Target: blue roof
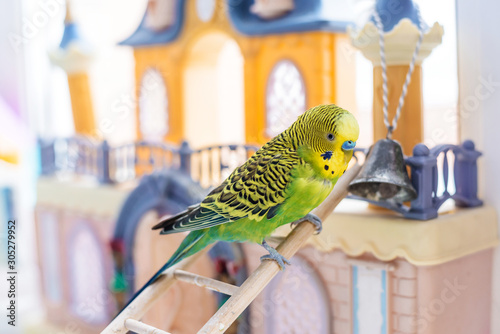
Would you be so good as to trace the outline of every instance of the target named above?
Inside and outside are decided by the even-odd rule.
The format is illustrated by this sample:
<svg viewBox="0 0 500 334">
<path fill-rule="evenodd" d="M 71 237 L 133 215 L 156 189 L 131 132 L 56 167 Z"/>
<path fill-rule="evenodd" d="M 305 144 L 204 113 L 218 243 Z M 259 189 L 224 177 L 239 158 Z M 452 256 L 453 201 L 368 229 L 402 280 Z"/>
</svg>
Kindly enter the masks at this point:
<svg viewBox="0 0 500 334">
<path fill-rule="evenodd" d="M 59 47 L 63 49 L 66 49 L 70 43 L 74 41 L 81 40 L 81 38 L 78 27 L 75 23 L 71 22 L 69 23 L 65 23 L 65 28 L 64 30 L 62 39 L 60 43 Z"/>
<path fill-rule="evenodd" d="M 319 0 L 295 0 L 295 8 L 284 16 L 273 20 L 265 20 L 250 12 L 250 7 L 254 2 L 254 0 L 228 0 L 229 4 L 231 22 L 238 31 L 246 35 L 261 35 L 308 31 L 327 31 L 344 32 L 349 24 L 351 23 L 349 15 L 340 15 L 338 14 L 349 12 L 345 3 L 347 1 Z M 241 3 L 238 5 L 230 5 L 235 2 Z M 344 16 L 344 18 L 338 17 Z"/>
<path fill-rule="evenodd" d="M 376 8 L 379 14 L 382 24 L 384 28 L 384 32 L 388 32 L 392 30 L 402 19 L 407 18 L 411 20 L 419 28 L 418 10 L 419 10 L 418 6 L 411 0 L 378 0 L 376 4 Z M 369 18 L 374 24 L 375 22 L 373 15 Z M 428 27 L 427 26 L 424 21 L 424 27 Z"/>
<path fill-rule="evenodd" d="M 175 7 L 176 12 L 175 17 L 175 21 L 173 25 L 163 30 L 159 31 L 149 28 L 145 25 L 146 13 L 145 13 L 141 22 L 137 30 L 129 37 L 118 44 L 123 45 L 137 46 L 148 45 L 166 44 L 176 39 L 180 33 L 183 25 L 185 8 L 185 0 L 177 0 L 177 3 Z"/>
<path fill-rule="evenodd" d="M 345 0 L 295 0 L 295 8 L 284 16 L 271 20 L 265 20 L 250 12 L 250 8 L 255 0 L 226 0 L 228 4 L 228 10 L 229 18 L 236 30 L 242 34 L 252 36 L 308 31 L 322 31 L 343 32 L 351 22 L 353 17 L 351 9 Z M 177 0 L 176 13 L 176 19 L 173 25 L 162 31 L 155 31 L 145 26 L 145 15 L 136 31 L 129 37 L 120 43 L 121 45 L 140 46 L 160 44 L 165 44 L 174 41 L 179 35 L 182 29 L 185 10 L 185 0 Z"/>
</svg>

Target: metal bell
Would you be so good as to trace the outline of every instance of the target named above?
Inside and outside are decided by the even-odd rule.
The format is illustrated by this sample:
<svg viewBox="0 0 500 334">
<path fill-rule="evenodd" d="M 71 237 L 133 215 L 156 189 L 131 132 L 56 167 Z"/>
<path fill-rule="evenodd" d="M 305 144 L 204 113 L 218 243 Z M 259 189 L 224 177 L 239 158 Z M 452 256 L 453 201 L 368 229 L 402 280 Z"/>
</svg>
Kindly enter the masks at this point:
<svg viewBox="0 0 500 334">
<path fill-rule="evenodd" d="M 378 141 L 371 147 L 358 176 L 350 183 L 349 190 L 352 194 L 366 199 L 371 202 L 376 202 L 383 201 L 401 203 L 415 199 L 417 194 L 410 181 L 405 165 L 401 145 L 397 142 L 390 139 L 383 139 Z"/>
</svg>

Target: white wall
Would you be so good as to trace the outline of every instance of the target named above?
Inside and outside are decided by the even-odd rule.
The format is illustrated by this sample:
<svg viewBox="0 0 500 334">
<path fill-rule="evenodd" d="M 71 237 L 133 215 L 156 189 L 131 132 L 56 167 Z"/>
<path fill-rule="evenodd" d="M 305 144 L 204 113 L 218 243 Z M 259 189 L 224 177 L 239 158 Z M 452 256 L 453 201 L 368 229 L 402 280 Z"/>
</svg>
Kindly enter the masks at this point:
<svg viewBox="0 0 500 334">
<path fill-rule="evenodd" d="M 0 142 L 0 146 L 6 145 L 3 141 L 10 141 L 8 148 L 16 148 L 18 151 L 19 165 L 13 165 L 0 161 L 0 187 L 8 187 L 13 190 L 14 202 L 14 213 L 17 225 L 17 233 L 16 238 L 18 245 L 16 263 L 19 274 L 17 283 L 18 291 L 23 291 L 17 298 L 18 327 L 13 328 L 4 321 L 0 322 L 0 332 L 8 334 L 19 333 L 19 320 L 26 324 L 34 319 L 41 316 L 41 300 L 38 292 L 39 286 L 35 283 L 39 281 L 35 253 L 35 240 L 32 215 L 35 198 L 33 190 L 35 182 L 34 138 L 29 131 L 28 121 L 29 117 L 26 106 L 26 80 L 23 66 L 25 55 L 23 46 L 16 44 L 16 37 L 22 35 L 22 4 L 17 1 L 0 1 Z M 2 293 L 0 297 L 0 304 L 5 306 L 8 301 L 7 295 Z M 0 280 L 0 291 L 7 291 L 7 284 L 6 280 Z M 3 242 L 0 246 L 2 250 L 7 249 Z M 7 272 L 6 267 L 1 267 L 0 271 Z M 5 221 L 0 226 L 5 227 Z M 0 233 L 7 232 L 2 229 Z"/>
<path fill-rule="evenodd" d="M 478 148 L 485 153 L 481 159 L 480 170 L 481 179 L 480 186 L 481 197 L 485 199 L 486 203 L 495 207 L 500 210 L 500 99 L 500 40 L 498 36 L 500 29 L 500 21 L 498 17 L 500 10 L 500 2 L 490 1 L 457 0 L 458 69 L 460 94 L 459 99 L 459 111 L 460 134 L 462 139 L 470 138 L 475 141 Z M 491 333 L 500 333 L 500 248 L 496 248 L 494 264 L 493 311 Z"/>
<path fill-rule="evenodd" d="M 137 28 L 144 12 L 147 0 L 109 0 L 105 1 L 93 0 L 71 0 L 73 17 L 78 24 L 83 37 L 94 48 L 95 58 L 89 71 L 92 97 L 96 116 L 96 126 L 102 135 L 113 142 L 132 140 L 135 136 L 135 122 L 134 61 L 131 47 L 116 46 L 118 42 L 126 38 Z M 41 136 L 68 136 L 73 134 L 73 121 L 66 75 L 63 70 L 51 64 L 47 53 L 56 48 L 61 40 L 64 27 L 63 22 L 65 14 L 65 0 L 22 0 L 22 11 L 6 10 L 1 12 L 16 18 L 22 43 L 15 45 L 14 49 L 19 49 L 24 57 L 24 75 L 26 79 L 24 85 L 27 96 L 25 104 L 34 132 Z"/>
<path fill-rule="evenodd" d="M 4 321 L 0 322 L 0 333 L 19 333 L 23 326 L 30 325 L 43 317 L 39 289 L 39 272 L 35 250 L 36 243 L 33 216 L 33 209 L 36 199 L 35 192 L 37 161 L 35 139 L 37 135 L 60 136 L 71 134 L 73 130 L 68 88 L 65 73 L 49 63 L 48 51 L 58 45 L 62 37 L 65 0 L 23 0 L 19 1 L 0 1 L 0 100 L 10 109 L 14 109 L 19 117 L 6 115 L 0 105 L 0 139 L 8 137 L 19 149 L 19 165 L 10 165 L 0 161 L 0 187 L 8 186 L 14 189 L 15 213 L 19 228 L 17 237 L 21 250 L 18 254 L 19 275 L 18 288 L 21 293 L 18 298 L 18 326 L 13 328 Z M 94 100 L 98 120 L 110 119 L 112 126 L 106 134 L 111 139 L 133 138 L 135 134 L 133 63 L 132 52 L 130 48 L 116 46 L 116 42 L 128 36 L 138 25 L 146 4 L 146 0 L 109 0 L 104 2 L 97 0 L 71 0 L 75 7 L 75 18 L 80 21 L 83 34 L 96 46 L 97 57 L 90 74 L 93 85 Z M 3 278 L 0 282 L 0 291 L 7 291 L 6 282 Z M 2 293 L 0 297 L 0 305 L 7 305 L 6 296 Z M 129 111 L 124 113 L 124 104 Z M 0 272 L 6 272 L 4 268 L 0 268 Z"/>
<path fill-rule="evenodd" d="M 11 46 L 11 36 L 19 34 L 19 14 L 21 9 L 19 3 L 7 1 L 3 3 L 0 8 L 0 31 L 4 32 L 0 41 L 0 94 L 8 105 L 13 109 L 21 109 L 19 104 L 20 98 L 21 82 L 22 74 L 20 65 L 22 61 L 23 54 Z"/>
</svg>

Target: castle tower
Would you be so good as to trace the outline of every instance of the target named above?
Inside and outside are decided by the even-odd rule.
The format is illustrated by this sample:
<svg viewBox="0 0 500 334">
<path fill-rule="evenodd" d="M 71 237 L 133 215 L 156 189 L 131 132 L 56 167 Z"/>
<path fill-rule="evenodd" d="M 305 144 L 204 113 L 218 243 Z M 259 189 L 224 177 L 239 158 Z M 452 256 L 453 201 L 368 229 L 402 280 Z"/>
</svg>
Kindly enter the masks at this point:
<svg viewBox="0 0 500 334">
<path fill-rule="evenodd" d="M 396 112 L 403 87 L 417 42 L 419 38 L 419 29 L 424 28 L 423 40 L 415 62 L 415 65 L 399 121 L 392 137 L 401 143 L 405 154 L 411 154 L 413 147 L 423 141 L 423 113 L 422 90 L 422 62 L 441 41 L 443 33 L 443 27 L 437 23 L 430 27 L 425 24 L 421 25 L 419 21 L 418 9 L 412 0 L 401 0 L 397 8 L 391 8 L 391 1 L 377 0 L 375 8 L 379 14 L 383 29 L 385 44 L 385 56 L 387 67 L 388 93 L 388 108 L 389 120 L 391 124 Z M 378 29 L 373 14 L 369 21 L 357 31 L 350 30 L 351 41 L 373 65 L 373 118 L 374 142 L 387 136 L 387 129 L 384 123 L 383 106 L 383 82 Z"/>
<path fill-rule="evenodd" d="M 150 0 L 144 18 L 135 32 L 119 44 L 134 47 L 138 107 L 137 112 L 138 138 L 146 140 L 163 140 L 174 143 L 186 140 L 194 147 L 225 143 L 264 143 L 288 127 L 305 110 L 318 104 L 335 103 L 348 109 L 354 105 L 354 80 L 349 79 L 354 71 L 354 64 L 342 54 L 343 46 L 349 42 L 345 30 L 352 18 L 351 10 L 339 0 L 275 0 L 239 1 L 225 0 L 201 1 Z"/>
<path fill-rule="evenodd" d="M 93 136 L 95 133 L 95 120 L 88 74 L 89 65 L 93 57 L 90 47 L 80 36 L 77 25 L 73 20 L 71 13 L 70 3 L 68 0 L 67 4 L 66 17 L 64 22 L 65 26 L 63 37 L 58 49 L 50 53 L 50 58 L 54 64 L 61 67 L 67 74 L 70 93 L 74 125 L 76 134 Z"/>
</svg>

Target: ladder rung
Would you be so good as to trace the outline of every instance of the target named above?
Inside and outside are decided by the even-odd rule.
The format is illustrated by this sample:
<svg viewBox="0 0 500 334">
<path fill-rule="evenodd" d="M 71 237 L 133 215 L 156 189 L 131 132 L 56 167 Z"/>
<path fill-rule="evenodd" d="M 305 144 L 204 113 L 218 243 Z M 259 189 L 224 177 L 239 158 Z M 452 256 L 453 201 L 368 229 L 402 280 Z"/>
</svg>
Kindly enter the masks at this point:
<svg viewBox="0 0 500 334">
<path fill-rule="evenodd" d="M 240 287 L 223 282 L 210 278 L 199 275 L 189 272 L 182 270 L 178 269 L 174 271 L 174 277 L 178 280 L 192 284 L 202 287 L 228 295 L 233 295 Z"/>
<path fill-rule="evenodd" d="M 125 321 L 128 319 L 140 319 L 153 305 L 177 280 L 175 279 L 173 274 L 175 270 L 185 268 L 187 267 L 208 252 L 212 245 L 210 245 L 203 250 L 183 260 L 177 264 L 169 268 L 154 282 L 143 290 L 125 309 L 121 311 L 101 333 L 102 334 L 124 334 L 128 331 L 125 327 Z"/>
<path fill-rule="evenodd" d="M 125 321 L 125 325 L 126 329 L 133 331 L 139 334 L 171 334 L 167 332 L 154 327 L 141 322 L 133 319 L 128 319 L 126 320 Z"/>
</svg>

